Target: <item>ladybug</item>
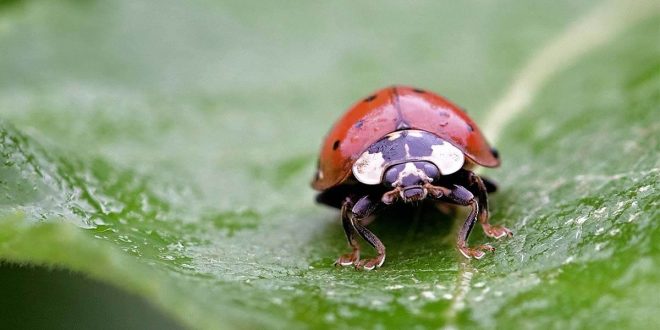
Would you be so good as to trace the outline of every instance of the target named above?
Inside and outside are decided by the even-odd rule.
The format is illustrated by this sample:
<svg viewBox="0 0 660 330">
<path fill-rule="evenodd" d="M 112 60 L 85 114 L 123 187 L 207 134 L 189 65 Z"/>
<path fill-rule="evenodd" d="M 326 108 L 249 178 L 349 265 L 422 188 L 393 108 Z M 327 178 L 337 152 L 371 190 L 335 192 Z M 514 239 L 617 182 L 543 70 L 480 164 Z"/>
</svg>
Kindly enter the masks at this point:
<svg viewBox="0 0 660 330">
<path fill-rule="evenodd" d="M 508 228 L 489 224 L 488 193 L 496 190 L 495 184 L 471 171 L 475 166 L 496 167 L 500 164 L 498 152 L 490 146 L 474 122 L 463 110 L 442 97 L 424 90 L 402 86 L 395 86 L 382 89 L 358 102 L 341 117 L 328 134 L 323 143 L 312 187 L 319 192 L 316 198 L 317 202 L 341 209 L 342 226 L 353 252 L 340 256 L 334 265 L 347 266 L 353 265 L 358 269 L 372 270 L 381 266 L 386 258 L 385 247 L 376 235 L 365 227 L 365 219 L 376 212 L 396 203 L 412 203 L 417 206 L 423 201 L 468 206 L 470 211 L 458 234 L 457 247 L 461 254 L 467 258 L 481 259 L 487 251 L 494 250 L 488 245 L 469 247 L 466 240 L 478 218 L 487 236 L 498 238 L 513 235 Z M 376 258 L 360 260 L 360 246 L 356 236 L 360 236 L 378 251 Z"/>
</svg>

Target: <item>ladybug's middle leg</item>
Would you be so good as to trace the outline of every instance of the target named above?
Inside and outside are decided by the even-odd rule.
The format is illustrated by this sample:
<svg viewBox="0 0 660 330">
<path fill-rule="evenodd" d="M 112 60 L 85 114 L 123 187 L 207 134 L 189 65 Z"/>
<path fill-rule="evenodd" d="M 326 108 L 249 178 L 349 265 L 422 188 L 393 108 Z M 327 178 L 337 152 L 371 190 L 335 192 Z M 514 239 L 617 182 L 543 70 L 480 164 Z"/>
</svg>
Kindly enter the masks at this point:
<svg viewBox="0 0 660 330">
<path fill-rule="evenodd" d="M 482 178 L 471 171 L 466 171 L 465 184 L 472 193 L 475 194 L 479 202 L 478 218 L 486 235 L 498 239 L 507 236 L 512 236 L 512 232 L 506 227 L 499 225 L 492 225 L 488 222 L 490 217 L 488 204 L 487 187 Z"/>
</svg>

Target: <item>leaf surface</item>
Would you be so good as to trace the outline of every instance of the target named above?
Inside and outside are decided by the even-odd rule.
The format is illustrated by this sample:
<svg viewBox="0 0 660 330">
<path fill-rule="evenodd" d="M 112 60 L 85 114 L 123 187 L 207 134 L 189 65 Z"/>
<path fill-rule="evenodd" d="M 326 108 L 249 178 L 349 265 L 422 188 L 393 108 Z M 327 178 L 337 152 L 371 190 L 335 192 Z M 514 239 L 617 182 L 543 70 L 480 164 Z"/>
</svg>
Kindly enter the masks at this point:
<svg viewBox="0 0 660 330">
<path fill-rule="evenodd" d="M 380 6 L 352 3 L 350 11 L 336 3 L 259 4 L 259 9 L 243 3 L 117 1 L 112 4 L 33 1 L 0 5 L 0 109 L 0 155 L 0 258 L 16 263 L 54 266 L 75 270 L 140 295 L 183 324 L 194 328 L 279 327 L 462 327 L 641 328 L 659 324 L 660 257 L 659 192 L 660 72 L 659 15 L 630 23 L 629 28 L 551 75 L 524 109 L 507 122 L 497 139 L 504 166 L 484 172 L 501 186 L 492 197 L 492 222 L 505 224 L 516 233 L 512 239 L 493 242 L 476 227 L 471 244 L 492 243 L 497 250 L 480 261 L 464 261 L 454 249 L 454 226 L 461 221 L 431 211 L 383 215 L 371 226 L 389 248 L 385 266 L 374 273 L 334 268 L 331 262 L 347 249 L 336 211 L 315 205 L 308 183 L 323 134 L 348 105 L 382 86 L 400 82 L 435 90 L 465 107 L 481 127 L 489 127 L 487 108 L 505 91 L 520 66 L 566 27 L 602 4 L 591 1 L 537 4 L 508 1 L 496 3 L 424 3 L 413 7 L 394 1 Z"/>
</svg>

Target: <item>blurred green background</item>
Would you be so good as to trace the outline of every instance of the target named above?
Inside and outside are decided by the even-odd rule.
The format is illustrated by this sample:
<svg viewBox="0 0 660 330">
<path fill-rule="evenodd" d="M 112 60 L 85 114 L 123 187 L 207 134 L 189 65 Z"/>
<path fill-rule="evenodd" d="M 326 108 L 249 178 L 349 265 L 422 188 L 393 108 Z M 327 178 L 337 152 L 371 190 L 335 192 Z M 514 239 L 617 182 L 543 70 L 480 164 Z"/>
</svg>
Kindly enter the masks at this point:
<svg viewBox="0 0 660 330">
<path fill-rule="evenodd" d="M 188 328 L 348 328 L 647 328 L 659 324 L 660 256 L 659 178 L 660 86 L 660 8 L 649 0 L 646 15 L 635 14 L 637 1 L 460 1 L 299 2 L 191 1 L 34 1 L 0 1 L 0 260 L 0 322 L 18 327 Z M 511 119 L 496 139 L 504 166 L 485 173 L 500 183 L 501 189 L 492 199 L 492 221 L 514 229 L 515 238 L 494 242 L 476 228 L 471 244 L 491 243 L 498 249 L 480 261 L 464 261 L 454 250 L 453 220 L 431 212 L 383 215 L 372 227 L 388 247 L 388 261 L 375 273 L 333 268 L 332 261 L 347 249 L 336 211 L 315 205 L 309 184 L 321 139 L 336 118 L 355 101 L 384 86 L 404 83 L 438 92 L 468 110 L 482 128 L 489 128 L 490 109 L 508 90 L 526 64 L 569 27 L 616 2 L 615 19 L 625 21 L 625 29 L 563 67 L 548 67 L 552 74 L 529 105 Z M 586 29 L 601 28 L 587 19 Z"/>
</svg>

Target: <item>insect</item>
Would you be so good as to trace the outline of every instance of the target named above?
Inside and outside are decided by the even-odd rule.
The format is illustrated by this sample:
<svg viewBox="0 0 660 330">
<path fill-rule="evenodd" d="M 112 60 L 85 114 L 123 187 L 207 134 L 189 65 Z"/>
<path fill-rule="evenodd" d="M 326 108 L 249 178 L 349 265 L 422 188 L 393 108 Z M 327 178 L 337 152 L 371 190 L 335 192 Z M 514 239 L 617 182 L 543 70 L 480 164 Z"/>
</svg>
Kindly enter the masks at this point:
<svg viewBox="0 0 660 330">
<path fill-rule="evenodd" d="M 469 207 L 469 213 L 458 233 L 457 248 L 465 257 L 479 259 L 494 248 L 488 245 L 469 247 L 467 243 L 468 236 L 478 219 L 487 236 L 498 238 L 513 235 L 506 227 L 489 224 L 488 193 L 496 190 L 495 184 L 471 171 L 475 166 L 496 167 L 500 164 L 498 152 L 489 146 L 479 129 L 463 110 L 440 96 L 424 90 L 401 86 L 394 86 L 382 89 L 355 104 L 338 120 L 325 138 L 319 158 L 317 171 L 311 187 L 321 192 L 316 197 L 317 202 L 341 209 L 342 225 L 352 252 L 341 256 L 336 260 L 335 265 L 348 266 L 353 265 L 358 269 L 372 270 L 381 266 L 386 258 L 385 247 L 378 237 L 365 227 L 365 219 L 376 212 L 396 203 L 411 203 L 418 204 L 422 201 L 451 204 Z M 376 258 L 360 260 L 360 246 L 357 238 L 358 234 L 378 252 Z"/>
</svg>

